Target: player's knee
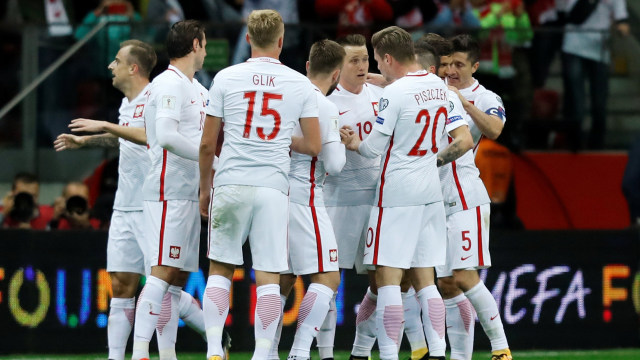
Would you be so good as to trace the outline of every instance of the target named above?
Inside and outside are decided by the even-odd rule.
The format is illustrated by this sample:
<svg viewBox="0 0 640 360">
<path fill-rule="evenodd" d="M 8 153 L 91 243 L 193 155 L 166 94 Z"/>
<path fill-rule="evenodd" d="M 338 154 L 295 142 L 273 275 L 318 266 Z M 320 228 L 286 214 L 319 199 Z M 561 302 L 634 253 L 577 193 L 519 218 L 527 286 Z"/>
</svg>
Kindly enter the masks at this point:
<svg viewBox="0 0 640 360">
<path fill-rule="evenodd" d="M 444 277 L 438 279 L 438 287 L 441 294 L 444 298 L 450 298 L 455 297 L 460 290 L 459 290 L 453 277 Z"/>
<path fill-rule="evenodd" d="M 453 279 L 454 277 L 456 287 L 463 291 L 467 291 L 477 285 L 480 280 L 477 271 L 473 270 L 459 270 L 453 272 Z"/>
<path fill-rule="evenodd" d="M 130 298 L 135 296 L 137 289 L 139 280 L 139 276 L 135 276 L 130 274 L 116 273 L 111 273 L 111 282 L 113 294 L 113 297 L 118 298 Z"/>
</svg>

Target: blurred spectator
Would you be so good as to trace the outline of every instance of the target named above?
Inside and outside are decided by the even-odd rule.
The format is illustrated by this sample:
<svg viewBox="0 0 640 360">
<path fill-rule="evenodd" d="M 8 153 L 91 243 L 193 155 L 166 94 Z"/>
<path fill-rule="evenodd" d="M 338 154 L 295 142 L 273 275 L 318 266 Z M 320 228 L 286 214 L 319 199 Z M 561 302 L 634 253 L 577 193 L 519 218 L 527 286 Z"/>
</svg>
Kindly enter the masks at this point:
<svg viewBox="0 0 640 360">
<path fill-rule="evenodd" d="M 538 28 L 532 41 L 531 62 L 532 77 L 533 85 L 536 89 L 544 87 L 552 63 L 562 46 L 565 16 L 563 0 L 537 0 L 528 6 L 532 25 Z"/>
<path fill-rule="evenodd" d="M 562 47 L 563 57 L 564 105 L 564 116 L 570 128 L 568 135 L 569 145 L 573 151 L 583 148 L 583 142 L 582 123 L 585 116 L 586 103 L 585 82 L 589 81 L 590 94 L 591 124 L 587 145 L 588 149 L 603 149 L 605 140 L 610 56 L 609 41 L 610 28 L 615 23 L 616 29 L 621 35 L 626 36 L 631 32 L 627 20 L 628 14 L 625 0 L 602 0 L 598 1 L 584 0 L 568 0 L 566 15 L 567 25 Z"/>
<path fill-rule="evenodd" d="M 481 26 L 476 14 L 472 10 L 471 3 L 467 0 L 435 0 L 438 10 L 436 15 L 427 25 L 427 29 L 438 32 L 442 32 L 448 29 L 458 28 L 473 29 L 478 28 Z"/>
<path fill-rule="evenodd" d="M 179 1 L 177 0 L 148 0 L 146 16 L 147 21 L 156 22 L 166 22 L 170 26 L 177 22 L 185 19 L 184 11 Z"/>
<path fill-rule="evenodd" d="M 56 199 L 54 205 L 54 215 L 49 224 L 51 229 L 67 230 L 68 229 L 96 229 L 100 228 L 100 220 L 90 217 L 89 196 L 89 189 L 87 185 L 81 182 L 69 182 L 64 188 L 61 196 Z"/>
<path fill-rule="evenodd" d="M 244 1 L 242 0 L 201 0 L 210 21 L 221 22 L 241 22 L 243 18 L 241 12 Z"/>
<path fill-rule="evenodd" d="M 627 201 L 630 215 L 631 225 L 635 227 L 640 227 L 640 137 L 638 137 L 631 146 L 628 156 L 628 160 L 622 182 L 622 189 Z"/>
<path fill-rule="evenodd" d="M 38 205 L 39 189 L 39 181 L 36 175 L 24 172 L 15 174 L 12 185 L 12 190 L 4 196 L 0 222 L 3 228 L 17 228 L 41 230 L 46 229 L 48 223 L 52 218 L 54 212 L 52 206 L 42 205 Z"/>
<path fill-rule="evenodd" d="M 368 39 L 372 31 L 371 27 L 374 23 L 379 26 L 382 23 L 390 23 L 394 18 L 393 10 L 387 0 L 315 0 L 315 6 L 316 12 L 319 17 L 328 18 L 337 18 L 337 32 L 336 37 L 340 37 L 355 33 L 363 34 Z"/>
</svg>

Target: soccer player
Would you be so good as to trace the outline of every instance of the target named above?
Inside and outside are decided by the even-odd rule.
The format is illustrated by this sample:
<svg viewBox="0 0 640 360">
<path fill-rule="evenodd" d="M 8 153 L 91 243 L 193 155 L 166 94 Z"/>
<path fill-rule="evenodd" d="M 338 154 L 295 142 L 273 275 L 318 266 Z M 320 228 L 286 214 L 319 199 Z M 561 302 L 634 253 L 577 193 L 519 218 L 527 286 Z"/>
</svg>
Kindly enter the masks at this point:
<svg viewBox="0 0 640 360">
<path fill-rule="evenodd" d="M 330 304 L 340 283 L 340 276 L 338 264 L 338 250 L 332 226 L 324 206 L 323 193 L 323 184 L 327 174 L 332 177 L 340 172 L 345 163 L 345 149 L 340 138 L 337 107 L 325 97 L 337 87 L 345 55 L 343 47 L 334 41 L 322 40 L 312 45 L 307 63 L 307 76 L 314 86 L 318 104 L 322 146 L 322 150 L 316 158 L 293 151 L 291 155 L 291 169 L 289 173 L 290 190 L 289 229 L 289 271 L 281 274 L 280 282 L 283 306 L 296 280 L 298 275 L 310 275 L 311 282 L 301 304 L 296 332 L 289 359 L 309 359 L 311 346 L 330 309 Z M 277 340 L 272 349 L 271 359 L 277 358 Z M 293 136 L 301 136 L 300 126 L 296 126 Z"/>
<path fill-rule="evenodd" d="M 464 339 L 469 333 L 467 329 L 473 326 L 473 317 L 466 303 L 467 299 L 473 305 L 481 324 L 491 343 L 493 360 L 508 360 L 512 358 L 496 301 L 479 277 L 477 270 L 490 267 L 491 263 L 489 251 L 489 234 L 490 200 L 470 155 L 466 153 L 460 160 L 440 170 L 447 213 L 448 254 L 446 267 L 438 267 L 438 285 L 447 306 L 447 322 L 450 334 L 455 334 L 450 339 L 452 349 L 462 360 L 471 358 L 472 339 Z M 472 120 L 469 124 L 475 145 L 474 152 L 483 136 L 494 140 L 499 136 L 506 120 L 505 111 L 500 97 L 483 87 L 472 76 L 478 67 L 479 47 L 477 42 L 468 35 L 458 35 L 451 40 L 452 48 L 451 63 L 450 67 L 443 67 L 441 75 L 446 77 L 451 89 L 456 91 L 465 110 Z"/>
<path fill-rule="evenodd" d="M 169 68 L 156 77 L 150 85 L 147 94 L 148 98 L 144 116 L 151 163 L 149 172 L 145 178 L 142 191 L 145 234 L 146 241 L 151 244 L 150 253 L 151 274 L 147 279 L 138 301 L 135 320 L 133 359 L 149 359 L 149 342 L 157 326 L 159 336 L 165 332 L 171 335 L 172 344 L 159 345 L 160 359 L 175 359 L 175 336 L 178 324 L 177 309 L 180 300 L 181 288 L 189 272 L 197 271 L 200 227 L 200 217 L 198 211 L 198 145 L 205 116 L 206 89 L 194 79 L 195 72 L 201 69 L 206 55 L 206 39 L 203 26 L 196 21 L 188 20 L 175 23 L 168 32 L 166 44 L 170 62 Z"/>
<path fill-rule="evenodd" d="M 119 124 L 86 119 L 74 119 L 69 126 L 73 132 L 87 132 L 99 134 L 80 136 L 65 134 L 60 134 L 54 143 L 55 150 L 60 151 L 88 146 L 115 147 L 120 146 L 118 183 L 109 233 L 107 252 L 107 270 L 110 275 L 113 293 L 108 321 L 109 359 L 118 360 L 124 359 L 126 344 L 132 328 L 135 305 L 135 296 L 141 275 L 149 274 L 150 268 L 148 261 L 148 244 L 144 243 L 142 204 L 142 185 L 149 168 L 150 163 L 146 148 L 147 139 L 144 128 L 144 116 L 150 74 L 156 62 L 156 54 L 151 46 L 138 40 L 129 40 L 120 44 L 120 49 L 115 58 L 108 67 L 113 75 L 113 86 L 122 91 L 125 96 L 119 110 Z M 179 316 L 191 327 L 204 334 L 204 322 L 201 309 L 190 294 L 181 292 L 179 308 Z"/>
<path fill-rule="evenodd" d="M 342 128 L 341 135 L 347 148 L 369 158 L 383 154 L 374 207 L 371 212 L 363 262 L 376 266 L 376 283 L 378 287 L 376 314 L 377 335 L 381 359 L 397 359 L 401 328 L 404 319 L 400 283 L 407 268 L 421 306 L 423 323 L 430 351 L 429 358 L 444 359 L 445 351 L 444 305 L 435 285 L 433 266 L 444 264 L 445 256 L 445 215 L 436 164 L 438 144 L 444 130 L 449 104 L 446 85 L 436 76 L 427 72 L 416 62 L 413 43 L 410 34 L 395 26 L 381 30 L 372 36 L 374 55 L 381 73 L 392 84 L 386 87 L 380 100 L 378 117 L 368 138 L 362 142 L 355 130 Z"/>
<path fill-rule="evenodd" d="M 217 74 L 210 89 L 206 120 L 200 147 L 200 213 L 209 217 L 209 243 L 208 254 L 210 265 L 203 306 L 208 343 L 207 358 L 219 359 L 224 353 L 219 343 L 229 308 L 229 292 L 235 266 L 243 264 L 242 245 L 249 236 L 257 290 L 254 331 L 256 344 L 253 359 L 262 360 L 268 357 L 282 313 L 279 281 L 281 272 L 287 270 L 287 239 L 290 150 L 311 156 L 317 156 L 322 148 L 318 118 L 317 96 L 309 79 L 282 64 L 278 59 L 282 50 L 284 27 L 281 15 L 273 10 L 255 10 L 248 17 L 246 38 L 251 48 L 251 57 L 247 62 L 228 67 Z M 217 137 L 223 121 L 224 140 L 213 184 L 214 188 L 211 196 L 211 169 L 217 143 Z M 302 136 L 292 136 L 293 130 L 299 123 Z"/>
<path fill-rule="evenodd" d="M 354 359 L 368 359 L 376 339 L 375 311 L 377 299 L 377 292 L 373 267 L 368 268 L 362 263 L 370 213 L 374 202 L 376 185 L 380 170 L 380 158 L 369 159 L 355 152 L 347 152 L 347 162 L 342 172 L 336 176 L 329 176 L 325 183 L 325 205 L 333 226 L 338 244 L 340 269 L 356 269 L 358 274 L 368 273 L 370 286 L 361 303 L 356 321 L 356 334 L 350 357 Z M 349 126 L 357 130 L 361 140 L 366 139 L 371 131 L 378 114 L 378 102 L 382 93 L 382 88 L 366 82 L 368 76 L 369 58 L 365 37 L 359 34 L 352 34 L 339 39 L 338 42 L 346 49 L 346 60 L 341 74 L 340 83 L 329 99 L 338 106 L 340 126 Z M 412 349 L 411 360 L 420 360 L 428 351 L 420 316 L 420 307 L 415 297 L 415 292 L 406 281 L 402 289 L 403 303 L 406 319 L 404 330 Z M 336 320 L 335 295 L 331 305 L 333 310 L 329 312 L 317 338 L 317 345 L 321 359 L 333 358 L 333 348 Z"/>
</svg>

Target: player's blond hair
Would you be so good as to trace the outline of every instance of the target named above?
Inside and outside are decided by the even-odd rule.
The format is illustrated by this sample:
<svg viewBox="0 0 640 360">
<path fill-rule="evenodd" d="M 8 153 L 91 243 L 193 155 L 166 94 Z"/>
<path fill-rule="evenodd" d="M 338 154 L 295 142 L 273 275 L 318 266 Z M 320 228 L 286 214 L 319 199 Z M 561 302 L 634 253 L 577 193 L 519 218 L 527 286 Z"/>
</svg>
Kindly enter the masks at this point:
<svg viewBox="0 0 640 360">
<path fill-rule="evenodd" d="M 277 11 L 269 9 L 263 10 L 255 10 L 250 13 L 247 22 L 247 27 L 250 40 L 252 45 L 262 49 L 269 48 L 277 42 L 279 37 L 283 35 L 284 31 L 284 24 L 281 16 Z"/>
<path fill-rule="evenodd" d="M 401 63 L 410 63 L 415 61 L 414 45 L 410 34 L 401 28 L 396 26 L 390 26 L 373 34 L 371 41 L 373 47 L 380 57 L 386 54 L 388 54 Z"/>
</svg>

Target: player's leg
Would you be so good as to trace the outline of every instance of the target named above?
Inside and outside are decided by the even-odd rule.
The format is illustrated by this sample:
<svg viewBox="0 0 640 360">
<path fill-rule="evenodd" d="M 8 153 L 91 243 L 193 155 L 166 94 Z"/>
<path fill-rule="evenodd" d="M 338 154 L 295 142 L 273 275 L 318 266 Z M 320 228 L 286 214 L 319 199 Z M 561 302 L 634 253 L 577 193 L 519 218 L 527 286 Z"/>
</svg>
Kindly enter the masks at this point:
<svg viewBox="0 0 640 360">
<path fill-rule="evenodd" d="M 405 321 L 404 324 L 404 331 L 411 348 L 411 360 L 419 360 L 428 353 L 428 349 L 424 333 L 423 325 L 420 314 L 421 312 L 421 308 L 416 296 L 416 293 L 412 286 L 409 277 L 405 274 L 402 279 L 401 288 Z"/>
<path fill-rule="evenodd" d="M 320 359 L 323 360 L 333 360 L 334 356 L 333 350 L 334 348 L 334 341 L 337 322 L 337 315 L 336 298 L 338 294 L 336 290 L 333 295 L 329 306 L 329 310 L 320 328 L 320 330 L 316 337 L 316 341 Z"/>
<path fill-rule="evenodd" d="M 178 310 L 181 292 L 181 287 L 173 285 L 170 285 L 167 292 L 164 294 L 161 311 L 156 327 L 156 334 L 160 360 L 176 360 L 177 358 L 175 347 L 179 322 Z"/>
<path fill-rule="evenodd" d="M 209 275 L 203 299 L 203 310 L 207 340 L 207 358 L 215 358 L 220 359 L 224 357 L 224 350 L 221 344 L 225 322 L 229 311 L 229 297 L 235 266 L 243 264 L 242 244 L 247 238 L 253 203 L 253 196 L 252 187 L 234 186 L 226 186 L 216 187 L 212 193 L 209 212 L 208 227 L 207 231 L 209 235 L 208 241 Z"/>
<path fill-rule="evenodd" d="M 297 279 L 297 276 L 290 272 L 280 273 L 280 286 L 281 308 L 283 312 L 286 304 L 286 301 Z M 283 324 L 283 317 L 281 317 L 280 320 L 269 355 L 268 360 L 279 360 L 278 350 Z"/>
<path fill-rule="evenodd" d="M 135 297 L 139 284 L 140 274 L 136 273 L 122 272 L 109 272 L 111 280 L 113 296 L 110 302 L 110 309 L 108 319 L 108 338 L 109 354 L 108 358 L 112 360 L 123 360 L 125 355 L 126 345 L 132 329 L 135 312 Z"/>
<path fill-rule="evenodd" d="M 447 334 L 451 351 L 450 359 L 455 360 L 470 360 L 472 355 L 473 348 L 475 321 L 475 312 L 472 305 L 461 290 L 457 286 L 452 276 L 448 276 L 438 278 L 438 288 L 443 298 L 446 311 L 446 320 Z"/>
<path fill-rule="evenodd" d="M 403 269 L 384 266 L 378 266 L 376 269 L 376 281 L 378 285 L 378 297 L 376 311 L 376 321 L 378 345 L 380 352 L 380 359 L 387 360 L 398 359 L 399 344 L 402 334 L 403 313 L 402 298 L 400 288 L 400 284 L 403 273 Z"/>
</svg>

